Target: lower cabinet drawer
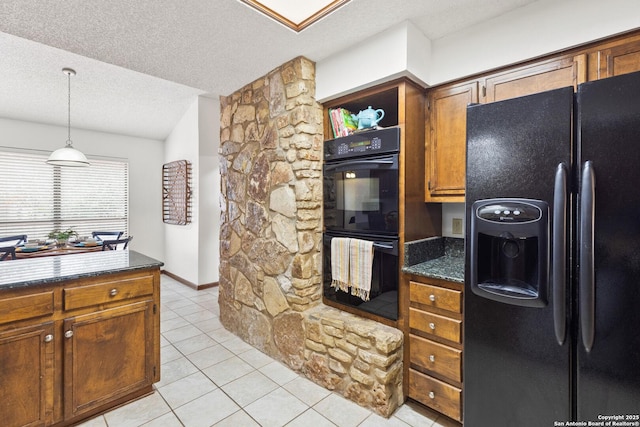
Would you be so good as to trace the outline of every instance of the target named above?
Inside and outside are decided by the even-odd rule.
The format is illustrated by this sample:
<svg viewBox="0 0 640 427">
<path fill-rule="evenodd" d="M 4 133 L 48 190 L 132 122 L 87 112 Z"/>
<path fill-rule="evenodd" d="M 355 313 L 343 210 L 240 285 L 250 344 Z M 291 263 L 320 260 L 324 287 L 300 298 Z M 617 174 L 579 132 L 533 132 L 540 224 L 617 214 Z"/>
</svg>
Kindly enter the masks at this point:
<svg viewBox="0 0 640 427">
<path fill-rule="evenodd" d="M 411 363 L 455 381 L 462 382 L 462 351 L 445 345 L 440 344 L 418 336 L 410 335 L 410 359 Z"/>
<path fill-rule="evenodd" d="M 64 289 L 64 309 L 69 310 L 112 302 L 125 300 L 151 294 L 153 293 L 153 275 L 145 276 L 110 282 L 106 282 L 97 284 Z"/>
<path fill-rule="evenodd" d="M 40 293 L 4 299 L 0 300 L 0 324 L 33 318 L 44 316 L 52 315 L 54 311 L 54 293 L 50 291 Z"/>
<path fill-rule="evenodd" d="M 419 402 L 456 420 L 461 421 L 461 398 L 462 390 L 417 371 L 409 369 L 409 396 Z"/>
<path fill-rule="evenodd" d="M 413 308 L 410 308 L 409 319 L 409 324 L 410 328 L 425 332 L 456 343 L 462 343 L 462 321 Z"/>
<path fill-rule="evenodd" d="M 462 313 L 462 293 L 461 291 L 410 281 L 410 302 L 417 302 L 429 306 L 439 308 L 457 313 Z"/>
</svg>

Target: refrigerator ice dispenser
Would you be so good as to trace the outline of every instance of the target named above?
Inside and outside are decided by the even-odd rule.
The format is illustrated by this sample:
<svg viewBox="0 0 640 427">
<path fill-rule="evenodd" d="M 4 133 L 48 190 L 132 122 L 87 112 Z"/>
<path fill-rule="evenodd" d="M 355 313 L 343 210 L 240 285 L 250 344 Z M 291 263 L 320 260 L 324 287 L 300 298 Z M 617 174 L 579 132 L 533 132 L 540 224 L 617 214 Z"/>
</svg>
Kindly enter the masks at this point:
<svg viewBox="0 0 640 427">
<path fill-rule="evenodd" d="M 508 304 L 531 307 L 543 307 L 547 305 L 547 292 L 549 276 L 549 256 L 550 258 L 548 207 L 547 202 L 528 199 L 503 198 L 479 200 L 472 205 L 471 226 L 470 282 L 472 291 L 479 296 Z"/>
</svg>

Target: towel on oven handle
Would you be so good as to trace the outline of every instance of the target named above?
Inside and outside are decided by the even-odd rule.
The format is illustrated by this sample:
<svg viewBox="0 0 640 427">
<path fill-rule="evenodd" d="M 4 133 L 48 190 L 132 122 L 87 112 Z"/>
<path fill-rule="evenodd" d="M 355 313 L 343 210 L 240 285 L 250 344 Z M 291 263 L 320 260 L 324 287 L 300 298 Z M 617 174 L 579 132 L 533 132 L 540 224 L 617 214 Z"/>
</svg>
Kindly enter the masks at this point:
<svg viewBox="0 0 640 427">
<path fill-rule="evenodd" d="M 349 280 L 351 288 L 351 294 L 360 298 L 364 301 L 368 301 L 370 298 L 373 258 L 374 251 L 373 246 L 373 242 L 359 239 L 350 239 L 349 250 Z"/>
<path fill-rule="evenodd" d="M 332 287 L 347 292 L 349 287 L 350 262 L 350 238 L 343 238 L 333 237 L 331 240 L 331 259 Z"/>
</svg>

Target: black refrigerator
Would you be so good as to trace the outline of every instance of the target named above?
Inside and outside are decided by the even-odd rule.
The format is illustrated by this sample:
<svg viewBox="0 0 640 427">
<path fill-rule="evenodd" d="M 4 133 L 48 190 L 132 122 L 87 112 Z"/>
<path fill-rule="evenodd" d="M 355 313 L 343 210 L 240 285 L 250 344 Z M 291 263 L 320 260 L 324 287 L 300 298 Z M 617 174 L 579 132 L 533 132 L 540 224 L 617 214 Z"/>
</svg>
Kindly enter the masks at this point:
<svg viewBox="0 0 640 427">
<path fill-rule="evenodd" d="M 570 87 L 494 103 L 467 107 L 467 144 L 463 399 L 464 425 L 468 427 L 594 425 L 640 425 L 640 72 L 581 84 L 576 92 Z"/>
</svg>

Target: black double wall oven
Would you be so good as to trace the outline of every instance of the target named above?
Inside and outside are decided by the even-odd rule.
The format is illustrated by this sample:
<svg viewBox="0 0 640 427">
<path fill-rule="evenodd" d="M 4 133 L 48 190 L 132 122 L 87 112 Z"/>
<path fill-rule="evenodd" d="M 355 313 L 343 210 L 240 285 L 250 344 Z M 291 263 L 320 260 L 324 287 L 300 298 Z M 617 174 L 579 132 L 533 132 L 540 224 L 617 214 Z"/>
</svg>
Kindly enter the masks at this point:
<svg viewBox="0 0 640 427">
<path fill-rule="evenodd" d="M 367 131 L 331 140 L 325 142 L 323 171 L 324 193 L 323 207 L 325 231 L 323 235 L 323 292 L 326 299 L 338 304 L 378 315 L 395 321 L 398 316 L 398 279 L 399 273 L 398 240 L 399 174 L 398 162 L 400 143 L 400 128 L 388 128 Z M 374 250 L 370 299 L 366 301 L 345 291 L 335 289 L 331 285 L 331 239 L 335 237 L 346 237 L 372 241 Z"/>
</svg>

